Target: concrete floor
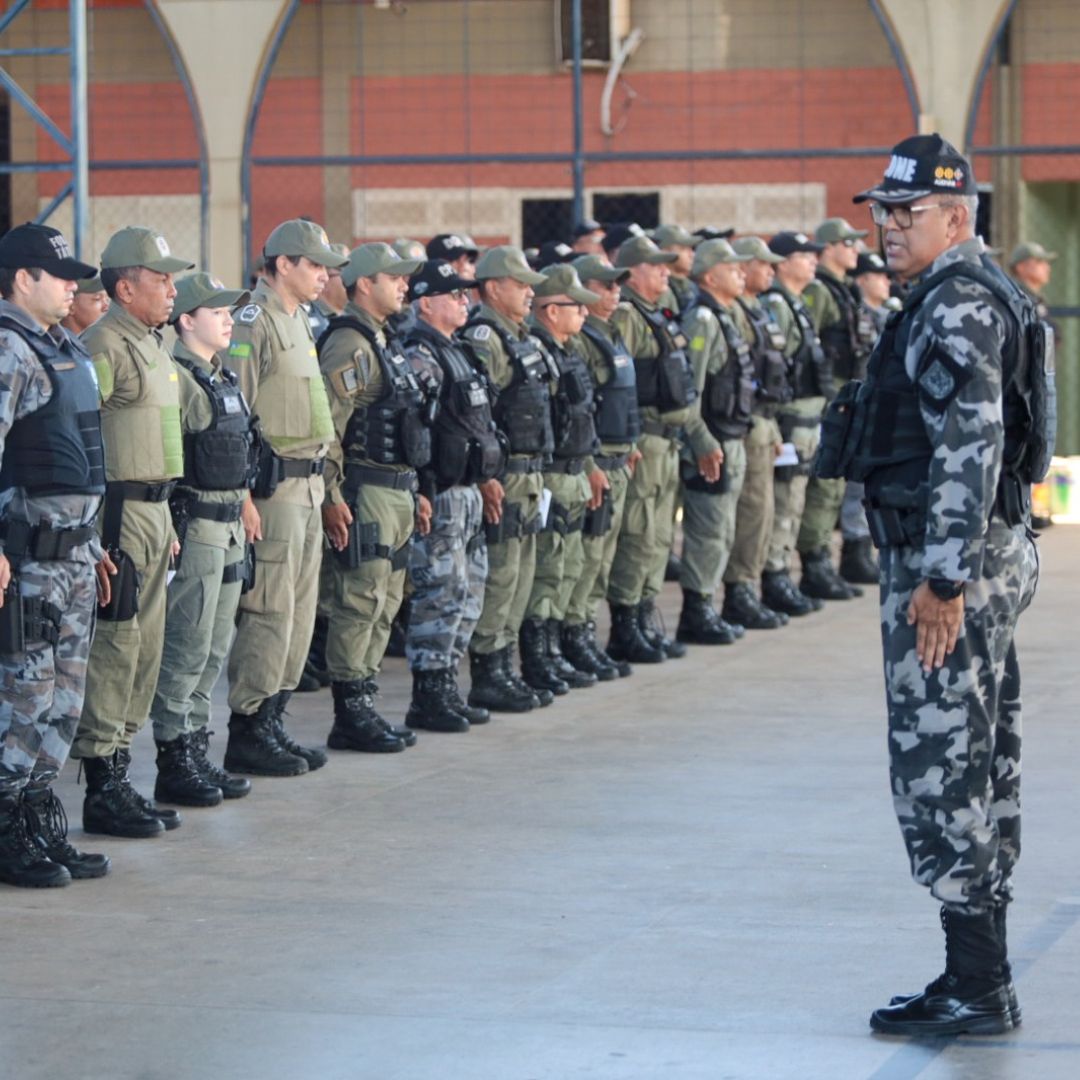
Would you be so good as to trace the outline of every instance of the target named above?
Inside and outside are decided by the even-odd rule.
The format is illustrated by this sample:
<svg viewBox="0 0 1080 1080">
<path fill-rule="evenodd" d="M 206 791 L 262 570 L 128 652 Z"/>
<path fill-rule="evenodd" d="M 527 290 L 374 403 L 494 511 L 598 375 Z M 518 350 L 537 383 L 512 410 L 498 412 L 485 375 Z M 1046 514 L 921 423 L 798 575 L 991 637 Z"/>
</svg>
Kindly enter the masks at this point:
<svg viewBox="0 0 1080 1080">
<path fill-rule="evenodd" d="M 1080 993 L 1080 880 L 1077 869 L 1077 608 L 1080 603 L 1078 530 L 1058 525 L 1042 541 L 1045 581 L 1019 633 L 1026 691 L 1025 846 L 1010 930 L 1025 1023 L 1013 1036 L 922 1044 L 870 1036 L 867 1015 L 894 992 L 918 988 L 940 970 L 943 954 L 935 904 L 911 883 L 888 793 L 876 605 L 870 596 L 725 649 L 694 649 L 688 658 L 572 695 L 548 709 L 453 736 L 422 734 L 418 747 L 390 758 L 336 753 L 323 771 L 300 778 L 258 781 L 251 797 L 210 810 L 185 810 L 183 828 L 153 841 L 88 841 L 114 858 L 110 877 L 48 892 L 0 888 L 5 958 L 0 973 L 0 1076 L 11 1078 L 421 1080 L 718 1080 L 722 1078 L 1073 1079 L 1080 1074 L 1076 1011 Z M 297 697 L 292 727 L 304 738 L 322 742 L 329 724 L 329 693 Z M 403 661 L 389 661 L 383 679 L 385 712 L 400 718 L 408 691 Z M 146 729 L 135 744 L 136 779 L 145 792 L 153 786 L 153 747 Z M 69 766 L 61 786 L 78 844 L 81 795 Z M 672 625 L 678 598 L 670 585 L 664 603 Z M 216 745 L 221 751 L 227 713 L 221 707 Z"/>
</svg>

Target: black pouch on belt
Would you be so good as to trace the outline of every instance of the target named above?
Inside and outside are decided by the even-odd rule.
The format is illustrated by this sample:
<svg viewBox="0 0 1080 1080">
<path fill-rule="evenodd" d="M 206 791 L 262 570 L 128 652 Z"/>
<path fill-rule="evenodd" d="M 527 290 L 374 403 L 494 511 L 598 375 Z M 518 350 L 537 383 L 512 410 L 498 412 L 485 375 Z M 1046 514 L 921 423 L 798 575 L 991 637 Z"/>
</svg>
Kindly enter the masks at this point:
<svg viewBox="0 0 1080 1080">
<path fill-rule="evenodd" d="M 25 633 L 23 608 L 16 577 L 12 576 L 10 583 L 4 591 L 4 599 L 3 606 L 0 610 L 0 654 L 7 655 L 19 654 L 25 652 Z"/>
</svg>

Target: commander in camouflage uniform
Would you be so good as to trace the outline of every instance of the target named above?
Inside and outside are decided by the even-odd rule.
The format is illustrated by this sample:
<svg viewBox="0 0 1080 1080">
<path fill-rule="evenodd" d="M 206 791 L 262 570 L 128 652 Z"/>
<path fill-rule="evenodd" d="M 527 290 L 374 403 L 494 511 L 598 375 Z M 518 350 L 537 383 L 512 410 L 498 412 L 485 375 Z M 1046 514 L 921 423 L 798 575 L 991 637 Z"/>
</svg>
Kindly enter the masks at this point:
<svg viewBox="0 0 1080 1080">
<path fill-rule="evenodd" d="M 913 284 L 901 319 L 890 325 L 871 358 L 867 382 L 854 406 L 852 478 L 864 480 L 870 525 L 881 552 L 881 615 L 893 799 L 915 879 L 942 903 L 947 946 L 946 971 L 920 994 L 896 999 L 870 1017 L 873 1030 L 891 1034 L 1001 1033 L 1020 1022 L 1007 959 L 1004 918 L 1020 843 L 1020 679 L 1013 637 L 1018 616 L 1033 595 L 1037 564 L 1025 496 L 1027 481 L 1041 473 L 1050 451 L 1042 427 L 1025 425 L 1041 386 L 1024 319 L 1038 326 L 1031 308 L 1000 271 L 983 262 L 985 248 L 974 232 L 978 192 L 969 161 L 937 134 L 909 138 L 896 146 L 882 183 L 855 199 L 871 200 L 875 221 L 883 226 L 888 265 Z M 841 402 L 827 417 L 828 430 L 840 413 Z"/>
</svg>

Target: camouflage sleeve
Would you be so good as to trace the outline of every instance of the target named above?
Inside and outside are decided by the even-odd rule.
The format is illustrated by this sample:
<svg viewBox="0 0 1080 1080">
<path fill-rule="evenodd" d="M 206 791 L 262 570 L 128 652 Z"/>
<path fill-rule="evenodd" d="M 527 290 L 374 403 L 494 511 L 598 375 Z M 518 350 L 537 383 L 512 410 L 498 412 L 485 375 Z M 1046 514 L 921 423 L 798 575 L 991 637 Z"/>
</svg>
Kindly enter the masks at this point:
<svg viewBox="0 0 1080 1080">
<path fill-rule="evenodd" d="M 52 393 L 50 380 L 42 367 L 32 359 L 26 346 L 18 336 L 6 331 L 0 331 L 0 461 L 2 461 L 7 436 L 15 421 L 32 413 L 47 403 Z"/>
<path fill-rule="evenodd" d="M 996 495 L 1003 457 L 1002 353 L 1007 337 L 1007 316 L 997 308 L 981 285 L 954 278 L 943 283 L 923 305 L 913 324 L 905 365 L 919 392 L 921 415 L 933 447 L 929 473 L 928 517 L 923 557 L 923 574 L 960 582 L 981 576 L 986 530 Z"/>
<path fill-rule="evenodd" d="M 234 324 L 229 347 L 224 360 L 225 365 L 236 374 L 240 388 L 252 412 L 258 413 L 256 404 L 260 379 L 269 371 L 272 359 L 270 341 L 261 318 L 256 317 L 252 322 L 238 321 Z"/>
<path fill-rule="evenodd" d="M 702 418 L 700 406 L 710 365 L 721 368 L 726 359 L 726 344 L 716 316 L 704 306 L 698 306 L 689 311 L 684 327 L 689 343 L 687 352 L 693 369 L 698 404 L 685 424 L 686 438 L 696 458 L 704 457 L 721 448 Z"/>
</svg>

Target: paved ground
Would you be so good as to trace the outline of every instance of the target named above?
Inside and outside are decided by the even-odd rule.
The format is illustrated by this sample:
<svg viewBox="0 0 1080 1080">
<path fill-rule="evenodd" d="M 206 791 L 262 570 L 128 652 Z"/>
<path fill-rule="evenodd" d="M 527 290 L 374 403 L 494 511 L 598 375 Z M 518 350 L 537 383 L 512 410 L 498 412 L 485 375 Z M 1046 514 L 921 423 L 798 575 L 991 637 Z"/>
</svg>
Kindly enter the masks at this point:
<svg viewBox="0 0 1080 1080">
<path fill-rule="evenodd" d="M 1044 582 L 1019 634 L 1025 683 L 1025 846 L 1010 930 L 1026 1022 L 1013 1037 L 925 1045 L 870 1036 L 866 1016 L 893 992 L 917 988 L 938 972 L 943 955 L 935 905 L 910 882 L 888 795 L 875 601 L 868 597 L 725 649 L 705 649 L 614 684 L 577 692 L 542 712 L 497 720 L 464 736 L 423 735 L 417 748 L 387 759 L 339 753 L 316 775 L 258 783 L 251 798 L 213 810 L 186 812 L 183 828 L 153 841 L 93 841 L 114 858 L 110 877 L 47 893 L 0 888 L 5 957 L 0 972 L 0 1076 L 13 1078 L 343 1080 L 720 1080 L 724 1078 L 1073 1079 L 1080 1074 L 1076 1011 L 1080 990 L 1080 910 L 1076 612 L 1080 597 L 1078 529 L 1058 526 L 1043 540 Z M 326 737 L 329 693 L 297 698 L 295 729 L 312 741 Z M 401 715 L 407 690 L 402 661 L 390 661 L 384 682 L 387 713 Z M 136 744 L 136 779 L 152 788 L 152 743 L 146 730 Z M 80 794 L 71 768 L 61 784 L 78 843 Z"/>
</svg>

